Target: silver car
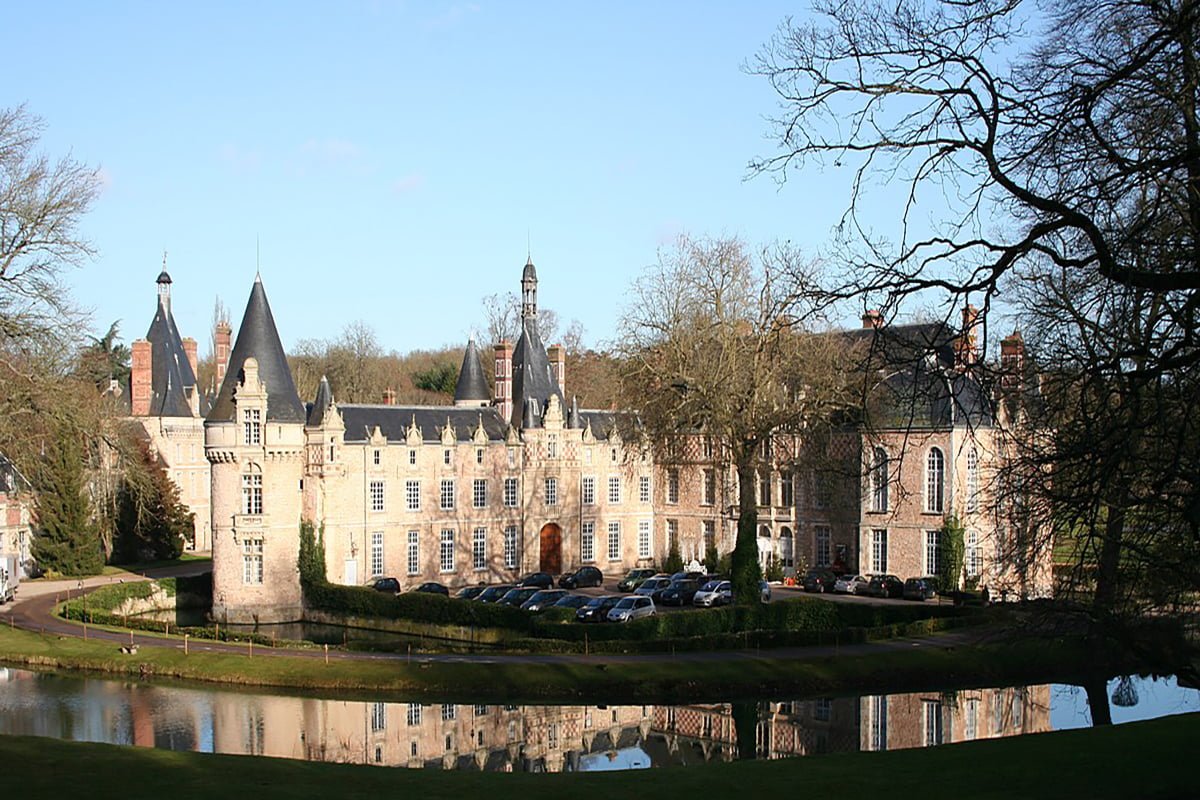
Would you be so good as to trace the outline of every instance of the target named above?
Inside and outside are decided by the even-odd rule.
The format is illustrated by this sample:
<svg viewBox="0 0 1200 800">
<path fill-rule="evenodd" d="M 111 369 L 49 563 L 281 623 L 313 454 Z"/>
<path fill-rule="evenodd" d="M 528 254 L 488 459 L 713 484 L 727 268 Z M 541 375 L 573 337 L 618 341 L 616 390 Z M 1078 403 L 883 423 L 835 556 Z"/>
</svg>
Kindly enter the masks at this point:
<svg viewBox="0 0 1200 800">
<path fill-rule="evenodd" d="M 693 599 L 693 605 L 701 607 L 711 607 L 729 603 L 732 599 L 732 589 L 730 581 L 720 580 L 715 580 L 707 583 L 696 593 Z"/>
<path fill-rule="evenodd" d="M 653 601 L 647 596 L 634 595 L 625 597 L 609 610 L 607 618 L 609 622 L 627 622 L 646 617 L 653 616 L 656 612 Z"/>
<path fill-rule="evenodd" d="M 861 590 L 865 588 L 869 582 L 867 578 L 859 574 L 845 574 L 838 578 L 834 583 L 833 590 L 836 593 L 851 594 L 859 594 Z"/>
</svg>

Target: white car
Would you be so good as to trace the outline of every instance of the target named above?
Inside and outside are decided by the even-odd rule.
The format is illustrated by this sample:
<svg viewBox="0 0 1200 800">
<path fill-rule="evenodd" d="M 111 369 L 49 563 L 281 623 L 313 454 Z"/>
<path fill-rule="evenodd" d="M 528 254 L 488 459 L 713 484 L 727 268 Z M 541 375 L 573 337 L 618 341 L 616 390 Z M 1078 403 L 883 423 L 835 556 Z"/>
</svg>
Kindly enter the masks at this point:
<svg viewBox="0 0 1200 800">
<path fill-rule="evenodd" d="M 670 586 L 671 582 L 671 577 L 656 576 L 645 581 L 635 590 L 634 594 L 650 597 L 655 593 L 664 590 Z"/>
<path fill-rule="evenodd" d="M 730 581 L 720 580 L 714 580 L 707 583 L 694 595 L 693 605 L 703 607 L 711 607 L 730 603 L 732 599 L 732 587 Z"/>
<path fill-rule="evenodd" d="M 652 616 L 656 613 L 654 603 L 649 597 L 636 595 L 622 598 L 608 613 L 607 618 L 609 622 L 627 622 L 645 617 Z"/>
<path fill-rule="evenodd" d="M 859 594 L 869 583 L 868 579 L 861 575 L 857 574 L 847 574 L 838 578 L 834 583 L 833 590 L 836 593 L 853 594 Z"/>
</svg>

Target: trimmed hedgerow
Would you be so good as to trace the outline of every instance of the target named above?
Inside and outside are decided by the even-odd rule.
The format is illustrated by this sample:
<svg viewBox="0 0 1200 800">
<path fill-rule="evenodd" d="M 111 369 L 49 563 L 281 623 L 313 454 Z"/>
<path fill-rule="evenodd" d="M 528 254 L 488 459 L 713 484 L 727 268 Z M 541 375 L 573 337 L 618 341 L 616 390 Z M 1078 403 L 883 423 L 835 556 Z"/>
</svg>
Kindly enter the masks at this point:
<svg viewBox="0 0 1200 800">
<path fill-rule="evenodd" d="M 411 592 L 395 596 L 369 588 L 344 586 L 314 581 L 305 586 L 305 602 L 308 607 L 328 613 L 360 617 L 377 617 L 385 619 L 402 619 L 439 625 L 471 627 L 499 627 L 521 632 L 531 631 L 532 616 L 518 609 L 507 606 L 462 601 L 431 593 Z"/>
</svg>

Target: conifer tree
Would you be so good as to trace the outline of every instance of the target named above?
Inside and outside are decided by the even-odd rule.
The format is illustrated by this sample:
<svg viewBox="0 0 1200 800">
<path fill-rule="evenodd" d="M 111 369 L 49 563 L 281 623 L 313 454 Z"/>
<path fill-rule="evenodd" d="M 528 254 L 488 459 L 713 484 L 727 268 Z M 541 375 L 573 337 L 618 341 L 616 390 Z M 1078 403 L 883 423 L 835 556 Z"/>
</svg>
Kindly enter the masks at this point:
<svg viewBox="0 0 1200 800">
<path fill-rule="evenodd" d="M 83 460 L 82 448 L 77 437 L 68 434 L 58 438 L 39 466 L 37 474 L 37 514 L 39 530 L 32 543 L 32 553 L 41 568 L 68 576 L 82 576 L 100 573 L 103 563 L 101 545 L 84 489 Z"/>
</svg>

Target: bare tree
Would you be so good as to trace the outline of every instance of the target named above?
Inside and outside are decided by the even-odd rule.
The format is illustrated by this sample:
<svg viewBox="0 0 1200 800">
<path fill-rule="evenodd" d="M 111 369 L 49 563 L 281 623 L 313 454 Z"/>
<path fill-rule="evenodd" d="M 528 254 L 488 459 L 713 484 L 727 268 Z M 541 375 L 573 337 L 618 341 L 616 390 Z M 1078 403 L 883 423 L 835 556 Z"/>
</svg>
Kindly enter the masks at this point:
<svg viewBox="0 0 1200 800">
<path fill-rule="evenodd" d="M 490 344 L 505 340 L 514 342 L 519 338 L 521 330 L 521 301 L 517 294 L 511 292 L 503 294 L 494 294 L 486 296 L 481 301 L 485 317 L 485 327 Z M 538 331 L 544 342 L 553 343 L 558 335 L 559 321 L 558 314 L 551 309 L 539 306 L 537 318 Z M 582 337 L 582 327 L 578 322 L 573 320 L 572 327 L 568 329 L 566 336 L 571 336 L 577 332 Z"/>
<path fill-rule="evenodd" d="M 933 297 L 947 309 L 970 298 L 987 310 L 999 299 L 1012 303 L 1029 335 L 1044 384 L 1025 374 L 1007 374 L 1011 410 L 1028 425 L 1010 444 L 1009 501 L 1076 543 L 1076 575 L 1087 575 L 1098 620 L 1112 617 L 1145 570 L 1126 568 L 1137 560 L 1148 566 L 1175 542 L 1189 555 L 1200 542 L 1200 424 L 1193 402 L 1200 362 L 1196 323 L 1200 302 L 1200 129 L 1195 88 L 1200 82 L 1196 42 L 1200 5 L 1192 0 L 1058 0 L 1034 9 L 1015 0 L 845 3 L 819 0 L 810 22 L 786 22 L 749 68 L 771 81 L 781 103 L 772 127 L 780 151 L 752 163 L 752 170 L 780 177 L 813 162 L 851 171 L 851 201 L 840 225 L 846 268 L 827 292 L 830 299 L 856 298 L 895 311 L 905 300 Z M 869 194 L 880 185 L 900 194 L 897 230 L 882 233 Z M 1176 574 L 1186 585 L 1195 585 L 1194 567 Z"/>
<path fill-rule="evenodd" d="M 827 425 L 848 399 L 858 396 L 845 384 L 849 372 L 837 368 L 845 348 L 831 337 L 815 335 L 805 326 L 818 318 L 817 310 L 806 305 L 815 266 L 789 246 L 768 247 L 753 256 L 737 238 L 695 239 L 683 237 L 635 282 L 619 330 L 624 407 L 635 410 L 660 464 L 676 462 L 688 437 L 709 436 L 714 458 L 732 466 L 738 477 L 738 528 L 733 560 L 735 592 L 743 603 L 758 599 L 757 506 L 755 487 L 759 468 L 769 463 L 768 442 L 800 433 L 800 424 Z"/>
</svg>

